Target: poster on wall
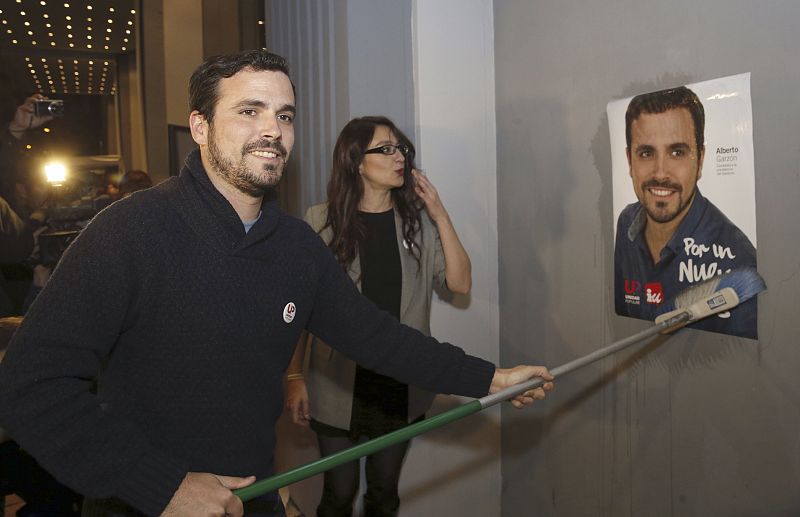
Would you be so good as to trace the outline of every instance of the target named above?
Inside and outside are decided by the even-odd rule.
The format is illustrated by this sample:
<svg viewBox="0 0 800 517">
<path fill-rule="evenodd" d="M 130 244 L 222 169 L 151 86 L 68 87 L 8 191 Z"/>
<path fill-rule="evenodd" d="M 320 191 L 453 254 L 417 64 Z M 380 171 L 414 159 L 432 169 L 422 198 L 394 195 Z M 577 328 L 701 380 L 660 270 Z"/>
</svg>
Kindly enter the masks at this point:
<svg viewBox="0 0 800 517">
<path fill-rule="evenodd" d="M 615 312 L 620 315 L 654 321 L 661 305 L 692 285 L 735 268 L 756 266 L 756 218 L 750 74 L 746 73 L 642 94 L 609 102 L 607 106 L 612 160 L 613 208 L 615 225 L 614 282 Z M 757 304 L 754 298 L 736 308 L 693 324 L 692 328 L 757 339 Z"/>
</svg>

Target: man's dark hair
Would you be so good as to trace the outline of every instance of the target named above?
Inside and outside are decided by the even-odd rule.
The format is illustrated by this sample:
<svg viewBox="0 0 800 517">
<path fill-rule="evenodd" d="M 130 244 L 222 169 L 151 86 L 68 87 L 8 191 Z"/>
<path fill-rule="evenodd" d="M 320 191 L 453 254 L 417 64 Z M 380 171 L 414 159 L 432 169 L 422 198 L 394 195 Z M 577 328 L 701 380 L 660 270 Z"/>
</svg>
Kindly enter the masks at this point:
<svg viewBox="0 0 800 517">
<path fill-rule="evenodd" d="M 197 68 L 191 76 L 189 85 L 190 111 L 196 111 L 203 115 L 210 124 L 213 120 L 214 112 L 219 97 L 218 88 L 221 78 L 228 78 L 245 69 L 256 71 L 274 71 L 281 72 L 289 77 L 289 68 L 287 60 L 281 56 L 262 49 L 244 51 L 238 54 L 213 56 L 209 58 Z M 294 84 L 292 83 L 293 92 L 295 92 Z"/>
<path fill-rule="evenodd" d="M 659 114 L 673 109 L 684 108 L 688 110 L 693 120 L 698 155 L 704 144 L 704 131 L 705 121 L 704 108 L 696 93 L 684 86 L 635 96 L 630 102 L 625 115 L 626 127 L 626 145 L 630 150 L 631 142 L 631 125 L 642 114 Z"/>
</svg>

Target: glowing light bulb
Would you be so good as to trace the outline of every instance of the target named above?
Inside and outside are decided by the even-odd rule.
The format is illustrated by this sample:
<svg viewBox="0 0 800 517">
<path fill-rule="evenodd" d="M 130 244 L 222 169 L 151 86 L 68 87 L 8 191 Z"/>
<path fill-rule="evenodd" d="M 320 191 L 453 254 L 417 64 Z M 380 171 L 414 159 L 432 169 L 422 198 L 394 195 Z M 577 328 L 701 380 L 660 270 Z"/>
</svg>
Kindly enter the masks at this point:
<svg viewBox="0 0 800 517">
<path fill-rule="evenodd" d="M 67 175 L 67 169 L 64 163 L 55 161 L 46 164 L 44 168 L 45 177 L 47 182 L 55 186 L 60 186 L 66 181 Z"/>
</svg>

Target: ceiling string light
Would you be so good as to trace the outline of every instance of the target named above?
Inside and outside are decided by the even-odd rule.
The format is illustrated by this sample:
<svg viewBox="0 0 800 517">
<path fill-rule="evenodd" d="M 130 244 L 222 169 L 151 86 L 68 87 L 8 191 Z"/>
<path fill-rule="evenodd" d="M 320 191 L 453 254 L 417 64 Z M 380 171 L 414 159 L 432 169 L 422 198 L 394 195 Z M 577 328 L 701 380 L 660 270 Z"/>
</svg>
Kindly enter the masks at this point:
<svg viewBox="0 0 800 517">
<path fill-rule="evenodd" d="M 95 2 L 32 0 L 17 0 L 5 3 L 0 10 L 0 36 L 5 35 L 5 41 L 0 37 L 0 51 L 3 46 L 12 51 L 7 65 L 30 71 L 26 73 L 23 80 L 30 82 L 29 90 L 37 89 L 47 95 L 64 93 L 105 94 L 116 92 L 115 83 L 116 69 L 114 63 L 117 54 L 133 51 L 132 29 L 137 25 L 137 12 L 132 7 L 134 0 L 104 0 L 99 5 Z M 57 61 L 66 55 L 77 58 L 73 70 L 66 70 L 64 64 Z M 101 17 L 95 16 L 95 12 L 106 15 Z M 106 63 L 100 68 L 101 61 Z"/>
</svg>

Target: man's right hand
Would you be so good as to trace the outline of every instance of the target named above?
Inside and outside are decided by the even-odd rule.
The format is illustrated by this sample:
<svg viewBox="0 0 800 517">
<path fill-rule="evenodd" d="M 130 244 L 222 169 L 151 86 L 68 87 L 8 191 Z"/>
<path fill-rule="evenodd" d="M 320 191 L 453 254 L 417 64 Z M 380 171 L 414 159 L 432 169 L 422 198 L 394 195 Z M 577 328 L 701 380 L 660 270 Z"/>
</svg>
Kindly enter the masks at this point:
<svg viewBox="0 0 800 517">
<path fill-rule="evenodd" d="M 303 379 L 293 379 L 287 380 L 286 387 L 286 396 L 285 405 L 290 414 L 292 421 L 296 424 L 304 427 L 308 427 L 310 422 L 310 410 L 308 393 L 306 385 Z"/>
<path fill-rule="evenodd" d="M 36 128 L 53 119 L 53 116 L 36 116 L 34 112 L 34 106 L 37 101 L 46 99 L 48 98 L 38 93 L 28 97 L 22 104 L 18 106 L 15 112 L 14 117 L 9 124 L 9 131 L 16 137 L 30 129 Z"/>
<path fill-rule="evenodd" d="M 256 480 L 255 475 L 244 478 L 218 475 L 207 473 L 200 473 L 190 472 L 186 476 L 161 515 L 163 517 L 241 517 L 243 513 L 243 502 L 231 491 L 251 485 Z"/>
</svg>

